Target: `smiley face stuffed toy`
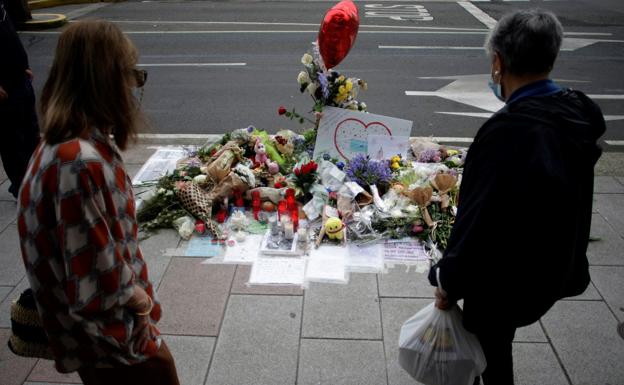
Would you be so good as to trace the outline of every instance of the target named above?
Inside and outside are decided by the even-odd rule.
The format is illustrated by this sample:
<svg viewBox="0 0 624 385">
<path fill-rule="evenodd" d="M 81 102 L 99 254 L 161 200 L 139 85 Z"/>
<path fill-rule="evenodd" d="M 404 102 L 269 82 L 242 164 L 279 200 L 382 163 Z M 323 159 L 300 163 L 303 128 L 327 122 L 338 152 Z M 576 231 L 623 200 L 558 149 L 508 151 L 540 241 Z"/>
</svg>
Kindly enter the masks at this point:
<svg viewBox="0 0 624 385">
<path fill-rule="evenodd" d="M 344 238 L 344 225 L 340 219 L 336 217 L 331 217 L 327 219 L 325 226 L 325 233 L 329 239 L 334 239 L 340 241 Z"/>
</svg>

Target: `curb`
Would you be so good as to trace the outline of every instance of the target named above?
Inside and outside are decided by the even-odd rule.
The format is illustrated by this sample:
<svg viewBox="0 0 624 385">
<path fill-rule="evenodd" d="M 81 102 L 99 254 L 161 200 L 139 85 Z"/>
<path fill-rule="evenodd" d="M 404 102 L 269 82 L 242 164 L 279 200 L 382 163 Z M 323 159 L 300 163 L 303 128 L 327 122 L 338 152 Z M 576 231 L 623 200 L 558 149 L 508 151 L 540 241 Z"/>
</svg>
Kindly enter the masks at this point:
<svg viewBox="0 0 624 385">
<path fill-rule="evenodd" d="M 65 16 L 61 14 L 36 13 L 32 15 L 32 19 L 18 25 L 18 29 L 23 30 L 39 30 L 43 29 L 56 28 L 62 26 L 68 22 Z"/>
</svg>

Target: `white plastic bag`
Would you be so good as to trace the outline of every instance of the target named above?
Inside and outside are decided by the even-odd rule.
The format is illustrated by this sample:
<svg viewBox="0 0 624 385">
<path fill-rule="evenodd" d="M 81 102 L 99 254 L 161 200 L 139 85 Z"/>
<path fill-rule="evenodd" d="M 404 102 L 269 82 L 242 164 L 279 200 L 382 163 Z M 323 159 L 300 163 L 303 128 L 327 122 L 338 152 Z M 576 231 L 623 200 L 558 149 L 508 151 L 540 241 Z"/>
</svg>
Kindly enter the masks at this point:
<svg viewBox="0 0 624 385">
<path fill-rule="evenodd" d="M 463 328 L 461 309 L 456 305 L 447 310 L 441 310 L 435 307 L 435 303 L 431 303 L 405 322 L 401 328 L 399 340 L 399 364 L 416 380 L 426 385 L 472 385 L 475 378 L 485 370 L 486 361 L 477 337 Z"/>
</svg>

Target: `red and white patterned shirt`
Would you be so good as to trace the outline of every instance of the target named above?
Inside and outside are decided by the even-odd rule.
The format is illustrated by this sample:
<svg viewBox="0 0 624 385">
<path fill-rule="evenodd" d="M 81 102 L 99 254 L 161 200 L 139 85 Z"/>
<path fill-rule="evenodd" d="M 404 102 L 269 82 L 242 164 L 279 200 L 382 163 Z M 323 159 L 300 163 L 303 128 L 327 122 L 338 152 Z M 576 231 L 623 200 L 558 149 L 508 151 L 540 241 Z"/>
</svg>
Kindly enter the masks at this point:
<svg viewBox="0 0 624 385">
<path fill-rule="evenodd" d="M 135 215 L 135 202 L 130 179 L 125 171 L 121 157 L 115 145 L 95 128 L 88 135 L 51 146 L 43 142 L 36 149 L 21 187 L 18 203 L 18 225 L 23 261 L 55 359 L 59 372 L 72 372 L 83 366 L 108 367 L 115 365 L 141 362 L 156 352 L 160 343 L 160 336 L 142 352 L 135 351 L 132 333 L 134 322 L 133 311 L 123 305 L 132 297 L 135 284 L 141 286 L 155 302 L 150 317 L 154 324 L 161 318 L 161 310 L 148 277 L 147 267 L 138 244 L 138 228 Z"/>
</svg>

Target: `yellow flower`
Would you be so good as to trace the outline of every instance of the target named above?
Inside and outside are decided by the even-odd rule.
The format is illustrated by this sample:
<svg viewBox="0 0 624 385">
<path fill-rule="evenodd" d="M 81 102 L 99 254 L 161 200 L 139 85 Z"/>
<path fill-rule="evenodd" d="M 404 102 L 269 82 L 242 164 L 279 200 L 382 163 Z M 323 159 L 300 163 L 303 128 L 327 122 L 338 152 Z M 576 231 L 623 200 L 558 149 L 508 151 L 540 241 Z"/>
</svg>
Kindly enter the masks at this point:
<svg viewBox="0 0 624 385">
<path fill-rule="evenodd" d="M 342 75 L 340 75 L 338 79 L 339 80 L 337 81 L 341 83 L 345 81 L 345 77 Z"/>
<path fill-rule="evenodd" d="M 347 92 L 349 92 L 353 89 L 353 85 L 351 80 L 347 80 L 346 83 L 345 88 Z"/>
<path fill-rule="evenodd" d="M 400 163 L 398 162 L 394 162 L 394 160 L 391 164 L 391 168 L 392 170 L 396 170 L 400 168 Z"/>
</svg>

